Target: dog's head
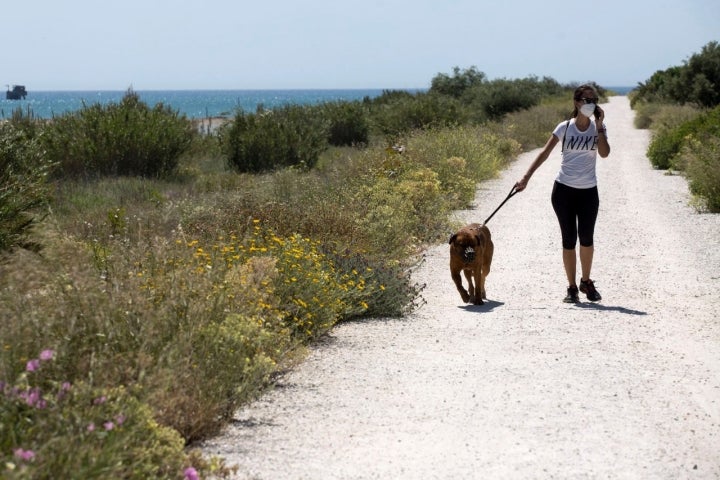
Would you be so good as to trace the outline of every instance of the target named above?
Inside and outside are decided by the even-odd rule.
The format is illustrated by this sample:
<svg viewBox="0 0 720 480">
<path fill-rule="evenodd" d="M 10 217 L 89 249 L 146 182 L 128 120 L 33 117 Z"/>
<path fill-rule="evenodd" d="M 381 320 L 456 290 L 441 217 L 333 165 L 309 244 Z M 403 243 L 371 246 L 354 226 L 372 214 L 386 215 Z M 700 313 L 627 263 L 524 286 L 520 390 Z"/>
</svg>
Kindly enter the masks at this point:
<svg viewBox="0 0 720 480">
<path fill-rule="evenodd" d="M 464 263 L 472 263 L 475 258 L 476 252 L 483 249 L 485 245 L 485 238 L 478 229 L 464 228 L 451 236 L 449 242 L 454 252 L 463 259 Z"/>
</svg>

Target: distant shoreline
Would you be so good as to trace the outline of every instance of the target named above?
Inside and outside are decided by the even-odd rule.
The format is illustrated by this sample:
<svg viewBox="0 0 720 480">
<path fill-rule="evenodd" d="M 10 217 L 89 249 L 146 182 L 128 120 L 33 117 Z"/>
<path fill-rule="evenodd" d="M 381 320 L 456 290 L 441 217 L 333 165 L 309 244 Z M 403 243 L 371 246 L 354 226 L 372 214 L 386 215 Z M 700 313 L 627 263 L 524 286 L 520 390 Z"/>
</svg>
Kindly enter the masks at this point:
<svg viewBox="0 0 720 480">
<path fill-rule="evenodd" d="M 192 119 L 215 117 L 227 117 L 233 115 L 239 110 L 254 111 L 261 105 L 269 109 L 289 104 L 316 104 L 325 102 L 362 100 L 367 97 L 373 98 L 382 95 L 385 89 L 299 89 L 292 90 L 133 90 L 142 101 L 152 106 L 163 104 Z M 127 90 L 35 91 L 29 89 L 26 100 L 0 100 L 0 118 L 8 118 L 19 108 L 31 111 L 36 118 L 48 119 L 62 114 L 79 110 L 88 105 L 117 103 L 121 101 Z M 422 90 L 403 90 L 413 93 Z"/>
<path fill-rule="evenodd" d="M 226 119 L 235 115 L 238 111 L 253 112 L 260 106 L 271 109 L 290 104 L 307 105 L 340 101 L 354 101 L 381 96 L 385 91 L 405 91 L 411 93 L 424 92 L 428 89 L 268 89 L 260 90 L 249 89 L 245 90 L 133 90 L 141 100 L 151 106 L 161 104 L 169 107 L 193 120 L 206 119 Z M 71 112 L 77 111 L 88 105 L 115 103 L 119 103 L 128 90 L 34 91 L 30 89 L 25 100 L 14 100 L 0 99 L 0 119 L 10 118 L 15 110 L 20 109 L 38 119 L 50 119 Z M 621 95 L 626 94 L 635 87 L 610 86 L 605 88 Z"/>
</svg>

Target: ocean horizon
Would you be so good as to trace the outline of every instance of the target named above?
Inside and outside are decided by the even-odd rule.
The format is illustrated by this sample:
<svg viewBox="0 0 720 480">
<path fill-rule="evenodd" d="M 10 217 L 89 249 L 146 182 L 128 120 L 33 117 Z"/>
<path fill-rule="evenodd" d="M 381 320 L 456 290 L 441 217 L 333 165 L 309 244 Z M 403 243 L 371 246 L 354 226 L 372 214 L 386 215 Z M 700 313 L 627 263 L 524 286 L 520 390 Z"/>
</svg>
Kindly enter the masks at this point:
<svg viewBox="0 0 720 480">
<path fill-rule="evenodd" d="M 192 119 L 198 119 L 214 117 L 231 117 L 239 110 L 253 113 L 261 104 L 264 108 L 271 109 L 290 104 L 303 105 L 339 101 L 353 101 L 377 97 L 386 91 L 406 91 L 412 93 L 424 92 L 428 89 L 414 89 L 374 88 L 372 89 L 304 89 L 230 90 L 133 90 L 139 95 L 140 100 L 152 107 L 161 103 Z M 127 90 L 33 91 L 29 89 L 25 100 L 8 100 L 0 97 L 0 119 L 10 118 L 15 110 L 20 109 L 36 118 L 47 119 L 77 111 L 87 106 L 98 104 L 120 103 Z M 626 94 L 635 87 L 605 87 L 622 95 Z"/>
<path fill-rule="evenodd" d="M 233 116 L 239 109 L 246 112 L 254 112 L 260 104 L 268 110 L 290 104 L 316 104 L 325 102 L 362 100 L 366 97 L 373 98 L 388 90 L 401 90 L 413 93 L 426 90 L 424 89 L 269 89 L 267 90 L 132 90 L 139 95 L 140 100 L 152 107 L 160 103 L 192 118 L 225 117 Z M 25 100 L 14 100 L 0 99 L 0 119 L 11 117 L 14 110 L 21 108 L 26 114 L 29 110 L 35 118 L 51 118 L 70 112 L 78 111 L 84 107 L 97 104 L 119 103 L 128 91 L 102 90 L 62 91 L 29 91 Z"/>
</svg>

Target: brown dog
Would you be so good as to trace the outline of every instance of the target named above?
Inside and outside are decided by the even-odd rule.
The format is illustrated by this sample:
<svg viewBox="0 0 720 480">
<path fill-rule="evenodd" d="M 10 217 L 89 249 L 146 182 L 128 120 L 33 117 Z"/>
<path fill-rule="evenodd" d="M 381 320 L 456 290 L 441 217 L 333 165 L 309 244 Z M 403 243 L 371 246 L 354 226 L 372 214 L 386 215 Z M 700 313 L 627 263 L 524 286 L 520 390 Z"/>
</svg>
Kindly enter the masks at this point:
<svg viewBox="0 0 720 480">
<path fill-rule="evenodd" d="M 483 298 L 487 298 L 485 287 L 485 280 L 490 270 L 494 249 L 489 229 L 484 225 L 473 223 L 464 227 L 450 237 L 450 264 L 451 276 L 463 301 L 479 305 L 483 304 Z M 468 284 L 467 290 L 462 286 L 461 272 L 463 272 Z"/>
</svg>

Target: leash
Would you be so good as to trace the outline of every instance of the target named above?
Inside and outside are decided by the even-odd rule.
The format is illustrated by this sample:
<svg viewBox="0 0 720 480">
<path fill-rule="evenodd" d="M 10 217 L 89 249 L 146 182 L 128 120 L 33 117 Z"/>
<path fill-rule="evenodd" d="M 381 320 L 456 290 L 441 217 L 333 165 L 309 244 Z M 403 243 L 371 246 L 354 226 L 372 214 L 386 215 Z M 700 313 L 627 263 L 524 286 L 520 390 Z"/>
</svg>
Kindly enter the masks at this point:
<svg viewBox="0 0 720 480">
<path fill-rule="evenodd" d="M 488 222 L 497 212 L 511 197 L 519 192 L 520 191 L 516 190 L 516 185 L 514 184 L 506 198 L 503 201 L 484 222 L 483 225 L 487 224 Z"/>
</svg>

